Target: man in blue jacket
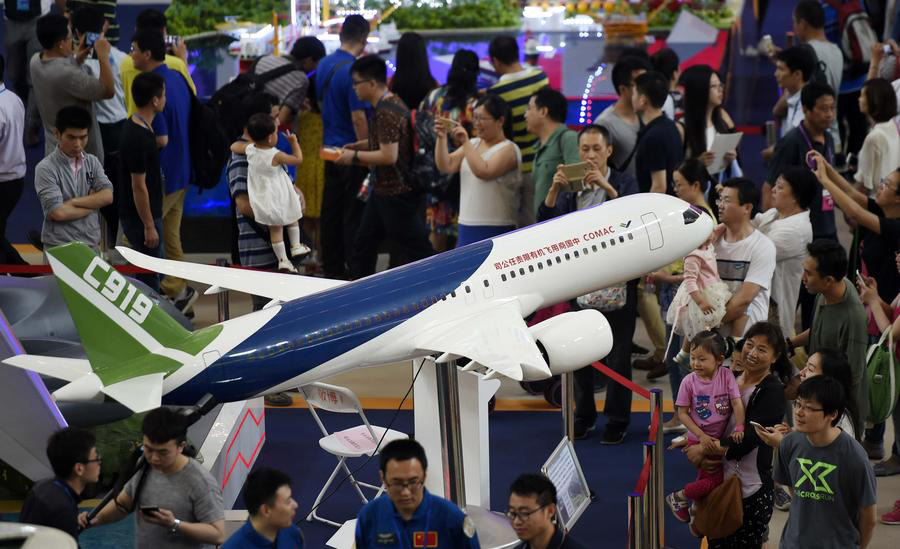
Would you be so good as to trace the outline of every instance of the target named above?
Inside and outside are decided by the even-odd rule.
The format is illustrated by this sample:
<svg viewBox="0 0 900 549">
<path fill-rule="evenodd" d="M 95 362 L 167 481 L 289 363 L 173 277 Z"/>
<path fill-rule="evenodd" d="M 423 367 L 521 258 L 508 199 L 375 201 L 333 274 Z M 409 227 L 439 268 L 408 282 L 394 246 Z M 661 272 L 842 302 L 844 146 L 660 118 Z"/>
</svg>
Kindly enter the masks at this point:
<svg viewBox="0 0 900 549">
<path fill-rule="evenodd" d="M 427 465 L 427 459 L 423 447 L 413 439 L 400 439 L 387 444 L 380 452 L 380 469 L 382 481 L 387 488 L 385 494 L 365 505 L 358 515 L 355 542 L 357 549 L 402 549 L 423 547 L 445 549 L 481 549 L 473 522 L 452 502 L 430 494 L 424 487 Z"/>
</svg>

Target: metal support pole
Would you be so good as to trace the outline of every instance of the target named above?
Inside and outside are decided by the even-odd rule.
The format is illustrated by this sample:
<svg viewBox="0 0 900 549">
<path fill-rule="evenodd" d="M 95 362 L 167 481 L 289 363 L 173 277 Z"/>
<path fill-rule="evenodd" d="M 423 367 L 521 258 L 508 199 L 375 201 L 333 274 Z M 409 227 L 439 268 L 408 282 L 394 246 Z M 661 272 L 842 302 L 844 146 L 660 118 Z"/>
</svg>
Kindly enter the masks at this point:
<svg viewBox="0 0 900 549">
<path fill-rule="evenodd" d="M 568 437 L 570 441 L 575 441 L 574 430 L 574 373 L 568 372 L 561 375 L 561 401 L 563 428 L 564 436 Z"/>
<path fill-rule="evenodd" d="M 466 505 L 462 450 L 459 402 L 458 372 L 455 360 L 445 363 L 435 364 L 436 369 L 437 394 L 444 478 L 444 496 L 457 504 L 459 508 L 464 509 Z"/>
<path fill-rule="evenodd" d="M 628 549 L 647 549 L 645 542 L 645 528 L 643 510 L 643 496 L 638 493 L 633 493 L 628 496 Z"/>
<path fill-rule="evenodd" d="M 229 297 L 228 290 L 224 289 L 217 294 L 218 316 L 218 322 L 222 322 L 230 318 L 229 307 Z M 228 261 L 222 257 L 216 260 L 216 266 L 228 266 Z"/>
<path fill-rule="evenodd" d="M 645 518 L 649 536 L 647 545 L 648 549 L 659 549 L 659 524 L 660 520 L 656 513 L 658 494 L 656 488 L 657 479 L 656 472 L 657 465 L 655 448 L 657 443 L 651 441 L 643 442 L 644 450 L 644 459 L 650 459 L 650 473 L 647 486 L 645 493 Z"/>
<path fill-rule="evenodd" d="M 109 259 L 109 250 L 110 246 L 108 234 L 108 226 L 104 215 L 99 215 L 100 227 L 100 242 L 99 244 L 101 257 L 108 261 Z"/>
<path fill-rule="evenodd" d="M 655 505 L 653 513 L 654 523 L 658 525 L 658 534 L 654 539 L 658 541 L 656 547 L 665 547 L 665 530 L 664 526 L 665 508 L 664 477 L 664 446 L 663 419 L 663 393 L 660 388 L 652 388 L 651 410 L 657 415 L 659 427 L 654 449 L 653 466 L 651 470 L 654 480 L 651 484 L 656 490 Z"/>
</svg>

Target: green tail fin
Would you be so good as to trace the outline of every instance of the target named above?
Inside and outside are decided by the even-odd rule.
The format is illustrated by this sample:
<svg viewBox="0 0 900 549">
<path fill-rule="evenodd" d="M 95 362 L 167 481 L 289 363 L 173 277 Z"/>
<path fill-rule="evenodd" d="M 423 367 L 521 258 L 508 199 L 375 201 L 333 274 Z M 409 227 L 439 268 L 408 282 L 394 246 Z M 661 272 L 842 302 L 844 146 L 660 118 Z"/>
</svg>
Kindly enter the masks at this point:
<svg viewBox="0 0 900 549">
<path fill-rule="evenodd" d="M 81 243 L 72 243 L 47 250 L 49 260 L 94 372 L 106 386 L 137 376 L 160 372 L 168 374 L 176 370 L 204 348 L 221 330 L 220 326 L 192 333 L 185 329 L 87 246 Z"/>
</svg>

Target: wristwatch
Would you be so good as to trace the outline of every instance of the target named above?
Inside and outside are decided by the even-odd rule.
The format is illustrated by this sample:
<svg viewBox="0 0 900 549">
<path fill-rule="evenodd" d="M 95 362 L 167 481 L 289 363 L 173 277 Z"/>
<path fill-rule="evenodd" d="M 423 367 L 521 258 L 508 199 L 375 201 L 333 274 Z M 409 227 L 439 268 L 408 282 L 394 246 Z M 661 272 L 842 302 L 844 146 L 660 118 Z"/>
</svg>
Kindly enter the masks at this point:
<svg viewBox="0 0 900 549">
<path fill-rule="evenodd" d="M 169 533 L 171 534 L 175 534 L 181 522 L 178 518 L 174 519 L 173 525 L 169 528 Z"/>
<path fill-rule="evenodd" d="M 354 164 L 358 164 L 359 163 L 358 156 L 358 150 L 354 150 L 354 154 L 352 159 L 352 163 Z"/>
</svg>

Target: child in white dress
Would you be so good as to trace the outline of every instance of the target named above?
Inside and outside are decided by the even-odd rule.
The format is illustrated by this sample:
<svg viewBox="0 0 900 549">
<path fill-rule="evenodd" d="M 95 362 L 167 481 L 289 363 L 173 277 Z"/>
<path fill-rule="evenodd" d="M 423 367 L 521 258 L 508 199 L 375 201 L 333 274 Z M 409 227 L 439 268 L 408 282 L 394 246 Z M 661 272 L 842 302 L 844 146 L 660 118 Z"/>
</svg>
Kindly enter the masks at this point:
<svg viewBox="0 0 900 549">
<path fill-rule="evenodd" d="M 698 333 L 719 327 L 725 315 L 727 303 L 731 297 L 731 293 L 727 286 L 719 277 L 717 268 L 715 251 L 713 243 L 721 234 L 721 227 L 713 231 L 705 243 L 684 258 L 684 278 L 668 310 L 666 322 L 673 326 L 673 333 L 684 336 L 682 348 L 673 360 L 687 367 L 690 359 L 689 354 L 690 342 Z M 732 323 L 732 334 L 741 335 L 748 318 L 745 314 Z"/>
<path fill-rule="evenodd" d="M 250 204 L 255 222 L 268 226 L 272 248 L 278 260 L 278 270 L 289 272 L 297 272 L 286 252 L 282 228 L 287 227 L 291 246 L 290 253 L 292 257 L 302 256 L 311 250 L 301 242 L 298 221 L 302 216 L 302 196 L 291 180 L 283 165 L 299 166 L 302 161 L 302 153 L 295 134 L 289 133 L 288 138 L 291 144 L 293 154 L 287 154 L 278 150 L 275 146 L 277 142 L 277 129 L 271 116 L 262 112 L 250 117 L 247 124 L 247 132 L 254 143 L 239 141 L 231 145 L 232 152 L 246 155 L 248 163 L 248 178 L 247 185 Z"/>
</svg>

